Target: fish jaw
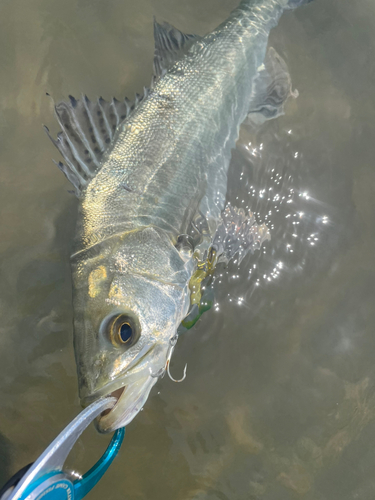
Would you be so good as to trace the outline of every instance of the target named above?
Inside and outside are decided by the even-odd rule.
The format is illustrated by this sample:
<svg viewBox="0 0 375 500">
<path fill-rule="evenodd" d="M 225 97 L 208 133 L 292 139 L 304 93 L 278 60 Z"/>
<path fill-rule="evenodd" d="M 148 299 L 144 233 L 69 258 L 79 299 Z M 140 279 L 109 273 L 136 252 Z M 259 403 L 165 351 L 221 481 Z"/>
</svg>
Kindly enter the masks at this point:
<svg viewBox="0 0 375 500">
<path fill-rule="evenodd" d="M 108 413 L 108 409 L 94 421 L 98 431 L 102 433 L 108 433 L 125 426 L 131 422 L 142 409 L 149 396 L 151 390 L 157 381 L 165 372 L 167 356 L 170 348 L 168 343 L 164 344 L 158 343 L 151 347 L 146 346 L 132 362 L 124 373 L 95 391 L 94 393 L 87 395 L 81 396 L 81 403 L 84 407 L 96 400 L 103 397 L 115 397 L 118 401 Z"/>
<path fill-rule="evenodd" d="M 108 412 L 103 412 L 103 414 L 96 419 L 95 424 L 98 431 L 102 433 L 107 433 L 112 432 L 119 428 L 124 427 L 129 424 L 142 409 L 149 395 L 152 388 L 157 381 L 157 377 L 155 377 L 150 374 L 150 375 L 138 379 L 120 389 L 121 390 L 113 391 L 118 399 L 114 407 Z M 110 393 L 109 396 L 114 393 Z"/>
</svg>

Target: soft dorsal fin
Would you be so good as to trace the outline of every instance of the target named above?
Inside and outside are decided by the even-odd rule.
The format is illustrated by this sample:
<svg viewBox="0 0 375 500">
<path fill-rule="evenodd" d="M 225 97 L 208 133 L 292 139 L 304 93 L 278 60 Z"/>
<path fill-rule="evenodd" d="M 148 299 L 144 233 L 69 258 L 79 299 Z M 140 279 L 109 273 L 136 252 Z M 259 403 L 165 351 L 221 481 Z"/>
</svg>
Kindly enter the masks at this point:
<svg viewBox="0 0 375 500">
<path fill-rule="evenodd" d="M 186 53 L 194 41 L 200 38 L 198 35 L 189 34 L 185 34 L 173 26 L 166 22 L 160 24 L 154 19 L 154 38 L 155 42 L 154 63 L 154 74 L 157 79 L 162 78 L 167 71 L 182 55 Z"/>
<path fill-rule="evenodd" d="M 55 105 L 55 111 L 58 122 L 61 128 L 56 140 L 49 134 L 49 129 L 45 126 L 45 131 L 64 158 L 64 163 L 60 162 L 56 163 L 74 187 L 78 197 L 82 190 L 100 167 L 102 156 L 112 141 L 117 128 L 122 121 L 126 119 L 138 103 L 148 96 L 149 89 L 145 88 L 142 97 L 137 93 L 133 103 L 126 98 L 121 102 L 114 98 L 109 103 L 100 97 L 97 101 L 90 101 L 87 96 L 83 96 L 78 100 L 69 95 L 70 102 L 60 102 Z"/>
</svg>

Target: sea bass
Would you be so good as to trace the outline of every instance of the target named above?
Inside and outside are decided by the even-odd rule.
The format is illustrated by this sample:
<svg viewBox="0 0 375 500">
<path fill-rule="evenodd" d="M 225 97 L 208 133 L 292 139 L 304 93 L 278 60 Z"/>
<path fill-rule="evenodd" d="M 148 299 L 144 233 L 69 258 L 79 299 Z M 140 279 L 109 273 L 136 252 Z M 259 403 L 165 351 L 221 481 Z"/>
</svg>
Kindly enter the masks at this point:
<svg viewBox="0 0 375 500">
<path fill-rule="evenodd" d="M 98 398 L 112 394 L 119 400 L 113 409 L 98 420 L 97 427 L 102 432 L 108 432 L 128 424 L 142 408 L 153 386 L 166 371 L 176 340 L 177 328 L 201 301 L 201 282 L 212 274 L 217 263 L 230 260 L 235 254 L 241 260 L 247 252 L 257 250 L 269 235 L 267 227 L 257 225 L 253 214 L 225 205 L 228 167 L 240 126 L 246 119 L 254 126 L 282 113 L 285 100 L 291 95 L 291 83 L 285 63 L 272 48 L 267 50 L 268 35 L 286 9 L 295 8 L 309 0 L 243 0 L 223 24 L 204 37 L 184 34 L 168 24 L 154 23 L 155 44 L 154 73 L 151 88 L 136 96 L 135 102 L 111 100 L 91 102 L 86 96 L 57 104 L 55 108 L 61 131 L 54 142 L 65 159 L 57 164 L 72 184 L 79 199 L 79 211 L 74 251 L 71 260 L 73 282 L 74 342 L 81 402 L 84 406 Z"/>
</svg>

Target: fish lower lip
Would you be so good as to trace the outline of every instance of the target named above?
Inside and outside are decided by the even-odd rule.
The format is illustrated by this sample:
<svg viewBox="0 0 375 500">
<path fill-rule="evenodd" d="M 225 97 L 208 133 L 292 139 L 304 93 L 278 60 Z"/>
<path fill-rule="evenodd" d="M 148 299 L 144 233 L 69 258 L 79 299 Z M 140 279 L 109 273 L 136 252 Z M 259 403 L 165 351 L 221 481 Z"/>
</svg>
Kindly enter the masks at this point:
<svg viewBox="0 0 375 500">
<path fill-rule="evenodd" d="M 147 399 L 151 389 L 158 379 L 147 375 L 129 383 L 107 395 L 117 398 L 117 402 L 109 411 L 105 411 L 95 420 L 95 424 L 98 431 L 102 433 L 112 432 L 117 429 L 125 426 L 130 423 L 142 408 Z"/>
<path fill-rule="evenodd" d="M 100 416 L 102 417 L 110 413 L 116 406 L 124 391 L 126 387 L 127 386 L 124 386 L 120 388 L 115 390 L 110 394 L 109 393 L 109 397 L 113 397 L 117 399 L 117 401 L 113 407 L 105 410 L 102 412 Z"/>
</svg>

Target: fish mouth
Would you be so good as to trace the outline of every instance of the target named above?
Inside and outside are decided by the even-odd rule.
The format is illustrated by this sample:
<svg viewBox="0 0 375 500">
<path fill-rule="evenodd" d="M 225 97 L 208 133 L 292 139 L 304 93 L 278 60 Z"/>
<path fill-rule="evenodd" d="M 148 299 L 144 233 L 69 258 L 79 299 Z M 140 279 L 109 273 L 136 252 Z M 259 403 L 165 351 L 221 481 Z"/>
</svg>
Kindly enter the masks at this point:
<svg viewBox="0 0 375 500">
<path fill-rule="evenodd" d="M 113 397 L 118 400 L 111 409 L 105 411 L 95 419 L 95 425 L 98 431 L 102 433 L 108 433 L 125 426 L 129 424 L 142 409 L 149 395 L 152 388 L 163 373 L 166 361 L 166 348 L 161 344 L 154 344 L 153 346 L 145 345 L 134 359 L 130 363 L 122 375 L 106 384 L 95 392 L 81 398 L 82 405 L 86 406 L 95 400 L 102 397 Z"/>
<path fill-rule="evenodd" d="M 152 388 L 157 381 L 157 378 L 148 375 L 121 387 L 108 394 L 109 397 L 115 397 L 117 401 L 111 410 L 106 410 L 95 420 L 95 424 L 98 431 L 102 433 L 107 433 L 112 432 L 119 428 L 123 427 L 129 424 L 142 409 L 147 399 Z"/>
</svg>

